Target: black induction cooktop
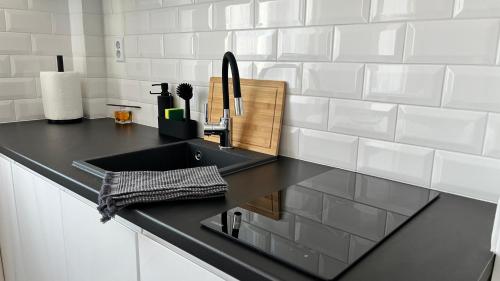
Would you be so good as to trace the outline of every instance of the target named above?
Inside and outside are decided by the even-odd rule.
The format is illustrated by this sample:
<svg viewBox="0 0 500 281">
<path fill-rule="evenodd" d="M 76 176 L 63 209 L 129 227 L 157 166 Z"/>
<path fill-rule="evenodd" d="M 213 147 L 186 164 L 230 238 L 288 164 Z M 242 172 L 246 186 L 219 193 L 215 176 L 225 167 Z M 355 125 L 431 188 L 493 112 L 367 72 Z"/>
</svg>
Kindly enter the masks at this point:
<svg viewBox="0 0 500 281">
<path fill-rule="evenodd" d="M 202 225 L 212 230 L 302 271 L 321 279 L 333 280 L 420 211 L 440 195 L 437 191 L 338 169 L 333 169 L 283 189 L 281 195 L 279 220 L 243 208 L 237 207 L 202 221 Z"/>
</svg>

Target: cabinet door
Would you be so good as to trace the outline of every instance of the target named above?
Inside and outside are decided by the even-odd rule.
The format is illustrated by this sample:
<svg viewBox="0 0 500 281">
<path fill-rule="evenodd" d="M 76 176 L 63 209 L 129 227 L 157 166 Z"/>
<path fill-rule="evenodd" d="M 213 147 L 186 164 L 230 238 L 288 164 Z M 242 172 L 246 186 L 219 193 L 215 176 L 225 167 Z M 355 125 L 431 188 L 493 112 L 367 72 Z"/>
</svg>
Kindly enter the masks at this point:
<svg viewBox="0 0 500 281">
<path fill-rule="evenodd" d="M 12 181 L 12 173 L 10 161 L 4 158 L 0 154 L 0 246 L 4 270 L 4 274 L 6 281 L 20 281 L 27 280 L 24 274 L 22 257 L 21 252 L 21 245 L 19 237 L 19 233 Z"/>
<path fill-rule="evenodd" d="M 140 272 L 140 281 L 155 281 L 172 280 L 195 281 L 203 280 L 206 281 L 218 281 L 225 280 L 186 258 L 151 239 L 139 233 L 139 250 Z"/>
<path fill-rule="evenodd" d="M 95 206 L 88 205 L 72 196 L 64 193 L 62 197 L 63 221 L 67 259 L 69 281 L 108 281 L 112 280 L 127 281 L 137 281 L 138 275 L 137 264 L 136 233 L 124 226 L 112 220 L 104 224 L 101 223 L 99 214 Z"/>
<path fill-rule="evenodd" d="M 67 280 L 66 270 L 64 244 L 62 226 L 60 191 L 58 188 L 34 174 L 25 168 L 16 164 L 12 166 L 14 190 L 22 253 L 26 276 L 27 280 L 51 281 L 56 280 Z"/>
</svg>

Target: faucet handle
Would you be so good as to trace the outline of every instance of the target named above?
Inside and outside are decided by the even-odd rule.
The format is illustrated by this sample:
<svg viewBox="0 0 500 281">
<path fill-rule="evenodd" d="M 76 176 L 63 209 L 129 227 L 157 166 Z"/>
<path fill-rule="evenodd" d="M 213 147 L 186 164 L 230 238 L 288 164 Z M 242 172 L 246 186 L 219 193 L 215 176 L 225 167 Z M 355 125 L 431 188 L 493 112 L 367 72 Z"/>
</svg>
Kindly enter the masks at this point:
<svg viewBox="0 0 500 281">
<path fill-rule="evenodd" d="M 208 103 L 205 103 L 204 106 L 204 117 L 205 123 L 208 123 L 209 121 Z"/>
</svg>

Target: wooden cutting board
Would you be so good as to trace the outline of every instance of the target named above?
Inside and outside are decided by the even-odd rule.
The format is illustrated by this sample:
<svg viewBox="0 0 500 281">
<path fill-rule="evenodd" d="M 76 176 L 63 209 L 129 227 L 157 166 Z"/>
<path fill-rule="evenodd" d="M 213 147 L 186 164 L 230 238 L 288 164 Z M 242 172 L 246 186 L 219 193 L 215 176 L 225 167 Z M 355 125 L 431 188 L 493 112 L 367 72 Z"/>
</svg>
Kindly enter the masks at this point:
<svg viewBox="0 0 500 281">
<path fill-rule="evenodd" d="M 230 109 L 233 120 L 233 146 L 262 153 L 278 156 L 285 97 L 285 81 L 277 81 L 241 79 L 241 89 L 244 108 L 244 114 L 241 116 L 236 116 L 234 112 L 234 101 L 232 85 L 232 80 L 229 81 L 230 101 Z M 223 113 L 222 92 L 222 79 L 219 77 L 211 77 L 208 101 L 208 105 L 209 122 L 214 123 L 218 123 Z M 219 142 L 219 136 L 205 136 L 205 140 Z"/>
</svg>

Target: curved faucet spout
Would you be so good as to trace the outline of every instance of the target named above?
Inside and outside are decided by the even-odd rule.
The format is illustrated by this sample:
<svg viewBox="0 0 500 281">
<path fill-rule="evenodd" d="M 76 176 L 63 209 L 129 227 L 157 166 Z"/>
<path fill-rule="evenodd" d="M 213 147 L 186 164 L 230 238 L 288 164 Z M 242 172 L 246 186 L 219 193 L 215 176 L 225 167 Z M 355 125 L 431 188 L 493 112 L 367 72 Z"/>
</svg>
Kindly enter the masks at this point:
<svg viewBox="0 0 500 281">
<path fill-rule="evenodd" d="M 230 65 L 231 69 L 233 86 L 233 91 L 235 102 L 235 114 L 239 116 L 243 114 L 243 104 L 241 98 L 241 91 L 239 71 L 236 60 L 232 52 L 226 52 L 223 57 L 222 70 L 222 76 L 223 98 L 223 109 L 227 109 L 229 113 L 229 87 L 228 68 Z"/>
</svg>

